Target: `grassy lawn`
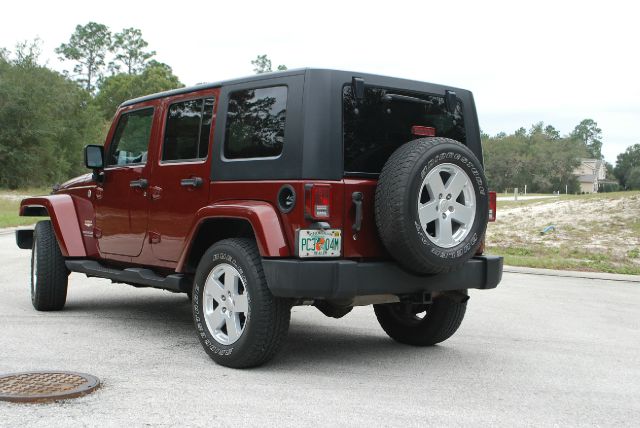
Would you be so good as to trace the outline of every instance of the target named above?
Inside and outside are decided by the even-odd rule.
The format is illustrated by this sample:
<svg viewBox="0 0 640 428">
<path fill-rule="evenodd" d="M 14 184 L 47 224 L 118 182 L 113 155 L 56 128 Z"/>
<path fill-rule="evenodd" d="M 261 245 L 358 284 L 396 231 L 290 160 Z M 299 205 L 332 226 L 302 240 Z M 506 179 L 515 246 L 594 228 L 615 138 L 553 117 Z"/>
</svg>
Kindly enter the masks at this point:
<svg viewBox="0 0 640 428">
<path fill-rule="evenodd" d="M 526 267 L 633 274 L 640 274 L 640 191 L 579 195 L 561 195 L 556 198 L 520 201 L 498 201 L 498 221 L 489 225 L 487 233 L 487 253 L 505 256 L 505 264 Z M 542 230 L 548 226 L 554 226 L 553 230 L 543 234 Z"/>
<path fill-rule="evenodd" d="M 490 246 L 488 252 L 492 254 L 503 255 L 505 265 L 550 269 L 614 273 L 640 275 L 640 265 L 631 262 L 612 253 L 594 253 L 577 250 L 568 246 L 563 246 L 559 248 L 551 248 L 540 246 L 534 248 L 506 247 Z M 640 260 L 640 247 L 628 251 L 626 256 L 630 259 Z"/>
<path fill-rule="evenodd" d="M 40 195 L 49 193 L 51 189 L 36 188 L 38 189 L 26 189 L 14 191 L 0 190 L 0 228 L 30 225 L 41 219 L 40 217 L 22 217 L 18 216 L 20 201 L 24 195 Z"/>
</svg>

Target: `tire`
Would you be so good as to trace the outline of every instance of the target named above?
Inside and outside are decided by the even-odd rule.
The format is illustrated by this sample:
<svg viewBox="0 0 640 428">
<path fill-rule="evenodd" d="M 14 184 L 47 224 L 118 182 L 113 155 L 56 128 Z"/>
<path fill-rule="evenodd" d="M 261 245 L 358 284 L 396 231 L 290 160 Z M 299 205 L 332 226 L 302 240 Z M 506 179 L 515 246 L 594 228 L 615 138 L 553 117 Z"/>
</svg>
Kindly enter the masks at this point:
<svg viewBox="0 0 640 428">
<path fill-rule="evenodd" d="M 234 368 L 246 368 L 260 365 L 271 359 L 283 345 L 289 328 L 291 306 L 287 300 L 274 297 L 268 289 L 261 262 L 261 257 L 253 239 L 235 238 L 219 241 L 207 250 L 200 261 L 195 275 L 192 305 L 194 322 L 202 345 L 210 357 L 218 364 Z"/>
<path fill-rule="evenodd" d="M 430 346 L 441 342 L 452 336 L 458 329 L 464 317 L 466 309 L 466 302 L 459 302 L 447 297 L 442 297 L 434 300 L 430 305 L 414 305 L 406 303 L 398 303 L 374 305 L 374 310 L 379 323 L 385 332 L 394 340 L 401 343 L 416 346 Z M 422 319 L 418 314 L 426 311 Z"/>
<path fill-rule="evenodd" d="M 407 270 L 420 274 L 449 272 L 458 268 L 475 255 L 484 235 L 488 219 L 488 188 L 481 163 L 469 149 L 457 141 L 445 138 L 423 138 L 404 144 L 395 151 L 385 164 L 380 175 L 375 196 L 375 220 L 381 240 L 392 257 Z"/>
<path fill-rule="evenodd" d="M 69 273 L 59 247 L 51 222 L 47 220 L 38 222 L 34 230 L 31 263 L 31 299 L 33 307 L 39 311 L 55 311 L 63 309 L 66 299 Z"/>
</svg>

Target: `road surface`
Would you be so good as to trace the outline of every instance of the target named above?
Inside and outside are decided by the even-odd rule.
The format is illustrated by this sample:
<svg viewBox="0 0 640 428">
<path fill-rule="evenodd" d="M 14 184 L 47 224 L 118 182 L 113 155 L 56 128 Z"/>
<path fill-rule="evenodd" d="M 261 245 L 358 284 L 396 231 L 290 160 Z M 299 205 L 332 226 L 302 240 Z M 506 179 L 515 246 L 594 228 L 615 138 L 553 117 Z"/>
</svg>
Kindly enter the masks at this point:
<svg viewBox="0 0 640 428">
<path fill-rule="evenodd" d="M 618 425 L 637 426 L 640 422 L 640 287 L 637 283 L 505 273 L 503 283 L 493 291 L 472 291 L 466 318 L 457 334 L 439 346 L 424 349 L 395 344 L 380 329 L 370 308 L 358 308 L 341 320 L 327 319 L 312 307 L 294 308 L 288 342 L 274 362 L 260 368 L 241 371 L 216 366 L 204 353 L 194 332 L 187 297 L 153 289 L 138 289 L 72 273 L 66 310 L 56 313 L 38 313 L 31 308 L 28 285 L 30 252 L 16 249 L 12 235 L 0 236 L 0 373 L 51 369 L 80 371 L 99 376 L 104 386 L 89 396 L 52 404 L 24 404 L 0 403 L 0 426 L 14 427 L 91 426 L 296 426 L 309 425 L 406 426 L 445 425 L 554 426 Z"/>
</svg>

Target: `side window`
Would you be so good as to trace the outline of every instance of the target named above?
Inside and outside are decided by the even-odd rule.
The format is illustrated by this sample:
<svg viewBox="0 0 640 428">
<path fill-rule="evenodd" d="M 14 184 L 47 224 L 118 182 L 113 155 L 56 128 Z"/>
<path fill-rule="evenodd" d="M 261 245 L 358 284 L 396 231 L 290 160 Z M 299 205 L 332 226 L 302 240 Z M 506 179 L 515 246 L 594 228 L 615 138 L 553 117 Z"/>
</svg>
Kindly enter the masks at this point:
<svg viewBox="0 0 640 428">
<path fill-rule="evenodd" d="M 273 157 L 279 156 L 282 152 L 285 135 L 285 127 L 287 92 L 287 86 L 275 86 L 266 88 L 243 90 L 230 93 L 225 133 L 224 155 L 227 159 Z"/>
<path fill-rule="evenodd" d="M 150 138 L 153 118 L 153 108 L 149 108 L 126 113 L 121 115 L 110 147 L 107 165 L 110 166 L 117 165 L 142 164 L 146 163 L 148 147 Z"/>
<path fill-rule="evenodd" d="M 167 115 L 162 154 L 162 161 L 191 160 L 206 158 L 208 153 L 209 138 L 214 108 L 214 98 L 207 98 L 174 103 L 169 108 Z"/>
</svg>

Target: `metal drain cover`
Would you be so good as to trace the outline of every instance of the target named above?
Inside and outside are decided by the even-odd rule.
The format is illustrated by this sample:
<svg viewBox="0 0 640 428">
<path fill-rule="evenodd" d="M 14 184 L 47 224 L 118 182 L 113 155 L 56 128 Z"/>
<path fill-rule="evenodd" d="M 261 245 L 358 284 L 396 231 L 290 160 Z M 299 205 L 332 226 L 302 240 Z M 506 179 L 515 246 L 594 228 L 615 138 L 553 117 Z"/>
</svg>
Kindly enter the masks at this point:
<svg viewBox="0 0 640 428">
<path fill-rule="evenodd" d="M 0 401 L 25 402 L 34 402 L 51 401 L 78 397 L 90 393 L 100 385 L 100 380 L 96 377 L 88 374 L 60 371 L 41 372 L 28 372 L 0 375 Z"/>
</svg>

